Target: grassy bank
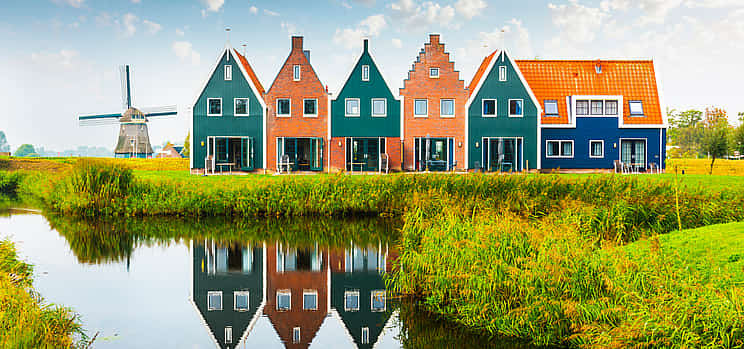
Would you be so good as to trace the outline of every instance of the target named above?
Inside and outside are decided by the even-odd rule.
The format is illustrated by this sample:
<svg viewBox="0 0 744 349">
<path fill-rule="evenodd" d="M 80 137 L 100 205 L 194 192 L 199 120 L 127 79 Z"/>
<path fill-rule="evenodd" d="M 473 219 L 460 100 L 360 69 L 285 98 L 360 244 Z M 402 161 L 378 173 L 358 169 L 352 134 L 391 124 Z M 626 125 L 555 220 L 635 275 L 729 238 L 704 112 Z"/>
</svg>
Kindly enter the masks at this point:
<svg viewBox="0 0 744 349">
<path fill-rule="evenodd" d="M 411 211 L 406 215 L 397 270 L 390 284 L 397 292 L 422 298 L 428 309 L 462 325 L 496 335 L 525 339 L 539 345 L 554 344 L 588 347 L 690 347 L 731 348 L 744 346 L 744 292 L 741 255 L 744 251 L 744 223 L 681 232 L 637 242 L 623 247 L 611 241 L 599 240 L 588 234 L 586 223 L 572 215 L 552 214 L 536 222 L 496 209 L 466 210 L 453 198 L 446 198 L 429 208 Z"/>
<path fill-rule="evenodd" d="M 0 240 L 0 347 L 5 348 L 71 348 L 80 345 L 75 339 L 81 340 L 85 338 L 76 315 L 68 309 L 45 304 L 40 295 L 32 289 L 32 266 L 18 260 L 13 244 L 7 240 Z"/>
</svg>

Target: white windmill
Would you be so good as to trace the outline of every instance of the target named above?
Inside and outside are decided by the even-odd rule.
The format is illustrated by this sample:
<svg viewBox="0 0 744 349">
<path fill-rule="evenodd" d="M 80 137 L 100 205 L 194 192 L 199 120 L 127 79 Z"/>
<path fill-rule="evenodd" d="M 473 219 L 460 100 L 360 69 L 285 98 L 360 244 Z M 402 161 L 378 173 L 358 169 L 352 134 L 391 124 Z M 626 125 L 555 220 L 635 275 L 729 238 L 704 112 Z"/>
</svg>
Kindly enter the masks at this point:
<svg viewBox="0 0 744 349">
<path fill-rule="evenodd" d="M 120 124 L 120 128 L 118 140 L 115 150 L 115 157 L 120 158 L 127 158 L 131 157 L 144 158 L 152 156 L 153 151 L 150 143 L 148 129 L 146 124 L 149 119 L 155 117 L 175 117 L 177 114 L 177 105 L 137 109 L 132 106 L 132 71 L 129 65 L 120 66 L 123 113 L 101 114 L 91 114 L 78 116 L 79 126 L 90 126 Z"/>
</svg>

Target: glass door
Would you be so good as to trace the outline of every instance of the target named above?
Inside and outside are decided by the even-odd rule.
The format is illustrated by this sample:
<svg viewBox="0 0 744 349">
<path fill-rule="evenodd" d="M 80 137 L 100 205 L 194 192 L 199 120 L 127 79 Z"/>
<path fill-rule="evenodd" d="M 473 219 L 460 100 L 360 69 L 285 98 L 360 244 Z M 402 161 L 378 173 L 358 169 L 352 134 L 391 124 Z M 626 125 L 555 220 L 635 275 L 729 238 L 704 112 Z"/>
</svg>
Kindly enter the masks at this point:
<svg viewBox="0 0 744 349">
<path fill-rule="evenodd" d="M 636 170 L 645 169 L 646 165 L 646 140 L 621 140 L 621 163 L 631 166 Z"/>
<path fill-rule="evenodd" d="M 321 171 L 323 167 L 323 138 L 310 138 L 311 152 L 312 157 L 310 169 L 314 171 Z"/>
<path fill-rule="evenodd" d="M 239 141 L 241 142 L 240 153 L 240 164 L 241 170 L 246 171 L 251 171 L 254 169 L 253 160 L 253 139 L 249 137 L 244 137 Z"/>
</svg>

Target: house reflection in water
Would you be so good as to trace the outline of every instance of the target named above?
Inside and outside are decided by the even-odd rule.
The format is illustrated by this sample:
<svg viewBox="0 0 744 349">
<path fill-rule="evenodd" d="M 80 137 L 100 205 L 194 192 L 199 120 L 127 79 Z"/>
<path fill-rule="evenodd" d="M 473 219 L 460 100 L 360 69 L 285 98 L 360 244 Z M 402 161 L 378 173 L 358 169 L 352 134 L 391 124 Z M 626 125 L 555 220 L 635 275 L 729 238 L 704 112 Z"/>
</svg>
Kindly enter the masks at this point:
<svg viewBox="0 0 744 349">
<path fill-rule="evenodd" d="M 265 282 L 265 248 L 261 245 L 234 243 L 220 243 L 213 240 L 206 240 L 202 242 L 192 242 L 192 272 L 193 284 L 191 300 L 218 348 L 236 348 L 246 337 L 258 319 L 265 304 L 264 286 Z"/>
<path fill-rule="evenodd" d="M 391 268 L 387 245 L 379 243 L 367 246 L 358 246 L 352 243 L 345 249 L 331 251 L 318 246 L 289 246 L 285 243 L 269 243 L 260 248 L 250 244 L 220 244 L 213 241 L 206 241 L 200 244 L 194 242 L 193 255 L 194 282 L 192 299 L 218 347 L 225 348 L 239 347 L 246 339 L 259 317 L 266 316 L 286 348 L 308 348 L 326 321 L 341 321 L 346 331 L 332 334 L 340 342 L 353 342 L 353 346 L 359 348 L 371 348 L 381 335 L 391 317 L 383 276 Z M 329 335 L 325 333 L 317 338 Z"/>
</svg>

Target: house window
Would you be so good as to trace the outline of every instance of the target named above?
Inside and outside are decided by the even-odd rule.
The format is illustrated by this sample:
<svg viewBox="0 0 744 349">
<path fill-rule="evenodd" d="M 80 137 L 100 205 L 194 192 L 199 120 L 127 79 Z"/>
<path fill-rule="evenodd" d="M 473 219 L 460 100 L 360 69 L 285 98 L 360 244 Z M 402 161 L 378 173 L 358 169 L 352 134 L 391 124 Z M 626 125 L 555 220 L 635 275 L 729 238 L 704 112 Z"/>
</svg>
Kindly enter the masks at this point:
<svg viewBox="0 0 744 349">
<path fill-rule="evenodd" d="M 631 116 L 643 116 L 644 113 L 643 108 L 642 101 L 629 101 L 630 113 Z"/>
<path fill-rule="evenodd" d="M 605 115 L 617 115 L 618 113 L 618 101 L 610 100 L 609 101 L 605 101 Z"/>
<path fill-rule="evenodd" d="M 350 117 L 356 117 L 360 116 L 360 99 L 358 98 L 348 98 L 344 100 L 346 105 L 345 112 L 345 116 Z"/>
<path fill-rule="evenodd" d="M 369 328 L 367 327 L 363 327 L 361 333 L 362 331 L 362 336 L 361 340 L 362 344 L 368 344 L 369 342 Z"/>
<path fill-rule="evenodd" d="M 317 108 L 317 99 L 305 99 L 304 101 L 303 114 L 305 116 L 316 116 L 318 115 Z"/>
<path fill-rule="evenodd" d="M 280 116 L 290 116 L 291 107 L 290 99 L 277 99 L 277 115 Z"/>
<path fill-rule="evenodd" d="M 230 65 L 225 65 L 224 74 L 224 80 L 228 81 L 232 80 L 232 66 Z"/>
<path fill-rule="evenodd" d="M 237 311 L 245 311 L 249 310 L 249 291 L 245 290 L 247 291 L 235 291 L 234 294 L 234 310 Z"/>
<path fill-rule="evenodd" d="M 281 291 L 277 291 L 276 298 L 276 306 L 278 311 L 287 311 L 291 309 L 291 291 L 289 290 L 279 290 Z"/>
<path fill-rule="evenodd" d="M 371 293 L 371 310 L 377 312 L 386 311 L 386 297 L 385 290 L 373 290 Z"/>
<path fill-rule="evenodd" d="M 523 117 L 523 100 L 521 99 L 510 99 L 509 102 L 509 116 L 512 117 Z"/>
<path fill-rule="evenodd" d="M 220 98 L 208 98 L 208 108 L 207 115 L 210 116 L 221 116 L 222 114 L 222 110 L 221 105 L 222 99 Z"/>
<path fill-rule="evenodd" d="M 293 343 L 299 343 L 301 339 L 301 331 L 300 327 L 294 327 L 292 337 Z"/>
<path fill-rule="evenodd" d="M 507 67 L 505 66 L 499 66 L 499 81 L 503 82 L 507 81 Z"/>
<path fill-rule="evenodd" d="M 249 114 L 249 99 L 247 98 L 235 98 L 234 101 L 234 115 L 237 116 L 248 116 Z"/>
<path fill-rule="evenodd" d="M 317 310 L 317 291 L 315 290 L 306 290 L 304 291 L 303 292 L 303 309 L 306 310 Z"/>
<path fill-rule="evenodd" d="M 232 335 L 232 328 L 231 326 L 227 326 L 224 331 L 225 339 L 225 343 L 228 344 L 232 343 L 233 336 Z"/>
<path fill-rule="evenodd" d="M 344 296 L 344 310 L 347 311 L 358 311 L 359 309 L 359 291 L 357 290 L 353 290 L 351 291 L 345 291 Z"/>
<path fill-rule="evenodd" d="M 556 100 L 546 100 L 544 101 L 545 111 L 545 115 L 548 116 L 558 116 L 558 105 Z"/>
<path fill-rule="evenodd" d="M 299 65 L 294 65 L 293 68 L 293 77 L 294 81 L 299 81 L 301 76 L 300 74 L 301 72 L 301 66 Z"/>
<path fill-rule="evenodd" d="M 362 68 L 362 81 L 369 81 L 369 65 L 363 65 Z"/>
<path fill-rule="evenodd" d="M 589 115 L 589 101 L 585 100 L 580 100 L 576 102 L 576 115 Z"/>
<path fill-rule="evenodd" d="M 567 140 L 548 140 L 546 143 L 546 158 L 573 158 L 573 141 Z"/>
<path fill-rule="evenodd" d="M 483 99 L 482 102 L 482 115 L 485 116 L 496 116 L 497 111 L 496 106 L 496 99 Z"/>
<path fill-rule="evenodd" d="M 222 310 L 222 291 L 208 291 L 208 311 L 218 310 Z"/>
<path fill-rule="evenodd" d="M 455 103 L 454 99 L 441 99 L 440 102 L 440 116 L 443 117 L 453 117 L 455 116 L 454 107 Z"/>
<path fill-rule="evenodd" d="M 603 115 L 604 111 L 603 105 L 603 101 L 598 101 L 595 100 L 591 101 L 591 115 Z"/>
<path fill-rule="evenodd" d="M 439 78 L 439 68 L 430 68 L 429 70 L 429 74 L 430 78 Z"/>
<path fill-rule="evenodd" d="M 386 104 L 387 100 L 385 99 L 372 99 L 372 116 L 375 117 L 384 117 L 387 115 L 386 112 Z"/>
<path fill-rule="evenodd" d="M 604 144 L 603 140 L 590 140 L 589 144 L 590 146 L 590 158 L 603 158 L 604 156 L 603 151 L 604 153 Z"/>
<path fill-rule="evenodd" d="M 414 102 L 414 116 L 422 117 L 426 117 L 428 114 L 428 100 L 424 99 L 416 99 Z"/>
</svg>

